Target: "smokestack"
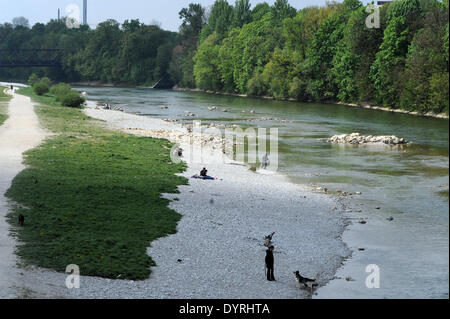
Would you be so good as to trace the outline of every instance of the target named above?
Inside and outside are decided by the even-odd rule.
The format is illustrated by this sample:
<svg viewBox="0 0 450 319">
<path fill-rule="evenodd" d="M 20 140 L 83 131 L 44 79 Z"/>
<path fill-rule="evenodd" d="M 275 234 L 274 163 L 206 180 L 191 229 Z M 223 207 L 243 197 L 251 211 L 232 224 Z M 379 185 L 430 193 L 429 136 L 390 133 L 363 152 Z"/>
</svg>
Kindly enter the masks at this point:
<svg viewBox="0 0 450 319">
<path fill-rule="evenodd" d="M 83 0 L 83 24 L 86 25 L 88 24 L 87 17 L 87 0 Z"/>
<path fill-rule="evenodd" d="M 60 10 L 58 7 L 58 21 L 60 21 Z"/>
</svg>

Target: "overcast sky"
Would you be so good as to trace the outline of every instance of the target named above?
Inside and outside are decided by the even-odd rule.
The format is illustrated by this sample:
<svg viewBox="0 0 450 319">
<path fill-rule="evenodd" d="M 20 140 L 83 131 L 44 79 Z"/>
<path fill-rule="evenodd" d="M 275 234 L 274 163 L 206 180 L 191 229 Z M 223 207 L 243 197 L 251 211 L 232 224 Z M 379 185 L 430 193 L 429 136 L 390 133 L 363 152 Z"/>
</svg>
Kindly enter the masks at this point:
<svg viewBox="0 0 450 319">
<path fill-rule="evenodd" d="M 138 19 L 146 24 L 156 21 L 161 22 L 161 27 L 167 30 L 177 31 L 180 24 L 178 13 L 183 7 L 187 7 L 189 3 L 193 2 L 200 3 L 206 6 L 213 4 L 215 0 L 119 0 L 88 0 L 88 23 L 95 26 L 97 24 L 108 19 L 114 19 L 121 23 L 127 19 Z M 65 12 L 67 6 L 74 4 L 79 6 L 81 16 L 82 14 L 82 0 L 0 0 L 0 23 L 10 22 L 14 17 L 23 16 L 29 20 L 31 25 L 38 22 L 45 23 L 52 19 L 57 17 L 57 11 L 60 7 L 62 16 L 68 16 Z M 298 9 L 313 5 L 324 5 L 327 0 L 290 0 L 291 5 Z M 262 0 L 251 0 L 253 5 L 264 1 Z M 268 3 L 273 4 L 274 0 L 267 0 Z M 229 0 L 229 4 L 234 4 L 234 0 Z"/>
</svg>

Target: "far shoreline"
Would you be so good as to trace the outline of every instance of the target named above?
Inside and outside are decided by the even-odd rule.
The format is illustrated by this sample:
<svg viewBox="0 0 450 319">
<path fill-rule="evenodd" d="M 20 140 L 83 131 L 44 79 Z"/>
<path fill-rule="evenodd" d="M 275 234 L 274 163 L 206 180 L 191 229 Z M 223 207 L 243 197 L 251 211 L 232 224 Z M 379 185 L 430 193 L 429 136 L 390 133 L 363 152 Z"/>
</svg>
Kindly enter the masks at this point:
<svg viewBox="0 0 450 319">
<path fill-rule="evenodd" d="M 374 110 L 393 113 L 410 115 L 438 119 L 449 120 L 450 118 L 446 113 L 442 113 L 438 114 L 430 112 L 426 113 L 422 113 L 415 111 L 410 111 L 402 109 L 394 109 L 392 108 L 374 105 L 368 102 L 354 103 L 347 103 L 335 100 L 315 101 L 301 101 L 291 98 L 277 98 L 270 96 L 261 96 L 245 94 L 231 93 L 218 91 L 204 90 L 196 88 L 185 88 L 174 86 L 173 88 L 163 89 L 164 90 L 179 92 L 187 92 L 202 93 L 218 95 L 257 99 L 279 101 L 303 103 L 320 103 L 334 105 L 340 105 L 363 109 Z M 69 84 L 75 87 L 87 87 L 110 88 L 127 88 L 150 89 L 154 89 L 150 86 L 140 85 L 141 86 L 125 85 L 119 85 L 111 83 L 105 83 L 94 81 L 91 82 L 81 82 L 71 83 Z"/>
</svg>

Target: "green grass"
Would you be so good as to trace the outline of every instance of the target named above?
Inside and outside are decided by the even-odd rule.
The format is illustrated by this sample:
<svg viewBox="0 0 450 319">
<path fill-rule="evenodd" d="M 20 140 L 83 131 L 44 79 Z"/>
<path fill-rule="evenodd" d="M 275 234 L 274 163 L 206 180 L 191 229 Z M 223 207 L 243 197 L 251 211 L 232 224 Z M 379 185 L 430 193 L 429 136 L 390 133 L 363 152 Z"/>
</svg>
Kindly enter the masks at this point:
<svg viewBox="0 0 450 319">
<path fill-rule="evenodd" d="M 171 164 L 169 154 L 172 144 L 166 140 L 138 137 L 106 129 L 102 122 L 86 117 L 80 109 L 59 107 L 51 96 L 36 97 L 30 89 L 22 89 L 19 93 L 31 96 L 35 100 L 44 104 L 37 108 L 38 116 L 43 126 L 59 135 L 48 140 L 40 147 L 26 153 L 26 163 L 29 167 L 15 178 L 6 195 L 19 204 L 8 217 L 16 232 L 20 243 L 17 252 L 25 264 L 32 264 L 62 272 L 71 264 L 79 265 L 82 275 L 138 280 L 148 278 L 151 272 L 150 267 L 155 265 L 146 252 L 152 241 L 176 232 L 176 227 L 181 215 L 168 208 L 169 201 L 162 198 L 161 193 L 177 193 L 177 185 L 186 184 L 187 179 L 174 175 L 185 170 L 185 164 Z M 17 227 L 17 216 L 21 213 L 25 215 L 25 228 Z"/>
<path fill-rule="evenodd" d="M 8 107 L 8 103 L 11 97 L 10 96 L 5 94 L 4 91 L 7 88 L 5 87 L 1 87 L 0 85 L 0 126 L 5 122 L 8 116 L 8 110 L 7 112 Z"/>
</svg>

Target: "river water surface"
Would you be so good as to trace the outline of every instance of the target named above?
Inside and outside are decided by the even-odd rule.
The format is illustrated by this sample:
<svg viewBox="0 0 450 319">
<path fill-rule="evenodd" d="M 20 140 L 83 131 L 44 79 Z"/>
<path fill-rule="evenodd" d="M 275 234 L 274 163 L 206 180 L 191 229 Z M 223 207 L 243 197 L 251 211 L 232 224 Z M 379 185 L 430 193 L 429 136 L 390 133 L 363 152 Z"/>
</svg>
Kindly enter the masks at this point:
<svg viewBox="0 0 450 319">
<path fill-rule="evenodd" d="M 317 298 L 449 298 L 449 192 L 449 121 L 445 120 L 326 104 L 284 102 L 187 92 L 164 91 L 147 89 L 109 88 L 81 88 L 89 93 L 88 99 L 123 107 L 127 112 L 160 118 L 192 121 L 187 112 L 195 113 L 195 118 L 206 123 L 234 124 L 246 127 L 279 128 L 279 172 L 286 175 L 295 183 L 318 185 L 328 188 L 331 193 L 341 190 L 349 192 L 361 192 L 362 196 L 355 196 L 348 200 L 353 211 L 348 213 L 348 217 L 353 221 L 343 238 L 355 253 L 338 272 L 337 278 L 318 291 Z M 358 132 L 364 135 L 394 135 L 405 138 L 414 144 L 402 148 L 382 146 L 353 146 L 333 145 L 320 140 L 339 134 L 344 134 Z M 376 264 L 380 270 L 380 288 L 370 289 L 366 287 L 366 266 Z M 367 224 L 361 225 L 357 221 L 366 218 Z M 208 107 L 217 107 L 211 112 Z"/>
</svg>

